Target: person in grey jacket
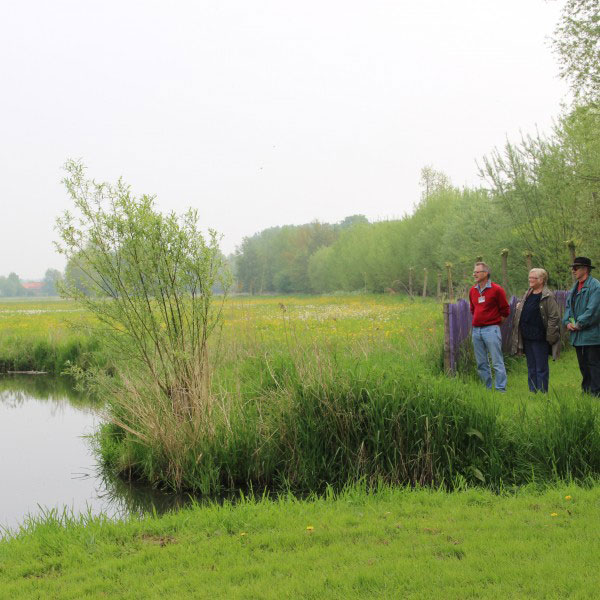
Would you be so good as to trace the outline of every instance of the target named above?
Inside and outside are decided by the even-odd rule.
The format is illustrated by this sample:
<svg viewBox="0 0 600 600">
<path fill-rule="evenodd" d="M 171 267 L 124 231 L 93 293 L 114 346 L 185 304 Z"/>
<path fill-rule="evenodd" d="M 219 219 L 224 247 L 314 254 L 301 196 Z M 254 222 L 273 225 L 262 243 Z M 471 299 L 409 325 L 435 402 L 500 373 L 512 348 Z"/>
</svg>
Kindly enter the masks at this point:
<svg viewBox="0 0 600 600">
<path fill-rule="evenodd" d="M 548 274 L 543 268 L 533 268 L 529 274 L 529 288 L 517 305 L 513 322 L 511 337 L 511 350 L 513 354 L 524 353 L 527 361 L 529 390 L 534 393 L 538 392 L 547 393 L 549 380 L 549 370 L 548 357 L 551 352 L 554 361 L 558 357 L 560 350 L 560 317 L 558 305 L 554 295 L 547 286 Z"/>
<path fill-rule="evenodd" d="M 576 280 L 568 296 L 563 321 L 570 333 L 570 341 L 576 350 L 579 366 L 582 376 L 582 390 L 600 398 L 600 282 L 591 275 L 591 271 L 594 267 L 589 257 L 577 257 L 571 266 Z"/>
</svg>

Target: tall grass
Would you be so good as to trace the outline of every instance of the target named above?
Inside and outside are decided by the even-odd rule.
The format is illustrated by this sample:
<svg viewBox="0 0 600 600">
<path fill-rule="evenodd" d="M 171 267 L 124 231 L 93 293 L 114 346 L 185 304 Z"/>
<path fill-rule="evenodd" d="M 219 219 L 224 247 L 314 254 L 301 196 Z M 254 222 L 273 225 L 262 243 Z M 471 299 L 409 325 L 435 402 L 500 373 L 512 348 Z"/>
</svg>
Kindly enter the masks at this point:
<svg viewBox="0 0 600 600">
<path fill-rule="evenodd" d="M 156 412 L 156 400 L 137 412 L 132 404 L 126 417 L 103 430 L 100 444 L 105 460 L 123 472 L 177 489 L 187 489 L 206 494 L 221 494 L 234 488 L 307 491 L 319 491 L 353 482 L 443 486 L 450 490 L 468 483 L 496 488 L 557 479 L 582 479 L 600 474 L 600 409 L 589 397 L 555 397 L 534 409 L 530 407 L 507 411 L 498 395 L 460 381 L 436 377 L 417 359 L 383 369 L 378 353 L 362 361 L 317 345 L 293 346 L 288 351 L 240 360 L 237 372 L 238 387 L 233 391 L 213 386 L 210 401 L 212 407 L 209 419 L 193 418 L 176 423 L 165 411 Z"/>
<path fill-rule="evenodd" d="M 0 372 L 17 371 L 42 371 L 52 374 L 58 375 L 62 373 L 71 365 L 76 365 L 83 369 L 87 369 L 94 365 L 106 365 L 108 361 L 106 354 L 99 340 L 84 334 L 73 333 L 69 335 L 54 335 L 50 334 L 34 335 L 6 335 L 0 336 Z"/>
</svg>

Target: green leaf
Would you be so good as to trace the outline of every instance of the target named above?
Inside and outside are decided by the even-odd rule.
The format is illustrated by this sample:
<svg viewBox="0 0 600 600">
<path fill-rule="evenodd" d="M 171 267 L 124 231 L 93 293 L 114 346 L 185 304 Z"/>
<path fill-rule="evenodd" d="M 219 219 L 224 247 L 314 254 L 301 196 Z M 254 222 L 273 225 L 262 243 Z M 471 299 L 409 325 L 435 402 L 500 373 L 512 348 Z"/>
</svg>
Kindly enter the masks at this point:
<svg viewBox="0 0 600 600">
<path fill-rule="evenodd" d="M 476 478 L 483 483 L 485 483 L 485 478 L 482 472 L 477 468 L 473 466 L 472 465 L 469 469 L 475 478 Z"/>
<path fill-rule="evenodd" d="M 484 437 L 482 433 L 475 429 L 471 428 L 466 431 L 467 436 L 474 436 L 478 438 L 483 442 L 484 441 Z"/>
</svg>

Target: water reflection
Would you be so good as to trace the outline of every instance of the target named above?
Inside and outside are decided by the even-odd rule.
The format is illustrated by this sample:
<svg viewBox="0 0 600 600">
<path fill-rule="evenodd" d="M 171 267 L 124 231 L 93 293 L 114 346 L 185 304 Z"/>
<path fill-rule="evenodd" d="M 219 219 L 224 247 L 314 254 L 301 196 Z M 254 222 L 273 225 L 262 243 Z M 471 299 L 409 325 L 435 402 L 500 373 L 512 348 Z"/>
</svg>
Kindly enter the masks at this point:
<svg viewBox="0 0 600 600">
<path fill-rule="evenodd" d="M 102 498 L 107 505 L 123 511 L 127 514 L 135 514 L 142 515 L 148 513 L 154 513 L 161 514 L 182 508 L 191 504 L 194 500 L 190 495 L 167 492 L 139 482 L 125 480 L 105 472 L 100 466 L 95 475 L 103 484 Z"/>
<path fill-rule="evenodd" d="M 93 448 L 92 436 L 102 422 L 102 406 L 96 401 L 74 390 L 69 379 L 38 375 L 26 376 L 0 375 L 0 477 L 3 489 L 0 499 L 0 526 L 14 528 L 29 515 L 35 516 L 55 507 L 60 513 L 64 508 L 75 515 L 79 513 L 104 514 L 113 518 L 121 518 L 127 515 L 151 512 L 161 513 L 179 508 L 191 502 L 189 496 L 165 493 L 150 487 L 112 477 L 101 469 Z"/>
<path fill-rule="evenodd" d="M 11 403 L 16 406 L 30 399 L 50 401 L 60 405 L 65 403 L 78 407 L 98 407 L 97 401 L 76 390 L 71 379 L 66 377 L 59 377 L 43 375 L 22 375 L 0 374 L 0 403 Z"/>
</svg>

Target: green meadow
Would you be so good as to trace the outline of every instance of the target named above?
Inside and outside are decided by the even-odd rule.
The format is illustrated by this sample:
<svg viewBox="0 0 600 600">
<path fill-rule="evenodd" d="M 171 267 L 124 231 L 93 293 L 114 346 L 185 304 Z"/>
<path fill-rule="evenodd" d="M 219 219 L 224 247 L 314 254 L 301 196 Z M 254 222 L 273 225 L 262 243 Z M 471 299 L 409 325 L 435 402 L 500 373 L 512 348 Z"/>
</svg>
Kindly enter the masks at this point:
<svg viewBox="0 0 600 600">
<path fill-rule="evenodd" d="M 442 310 L 435 301 L 393 296 L 349 295 L 345 296 L 232 298 L 224 304 L 222 329 L 211 344 L 212 368 L 209 409 L 195 430 L 187 430 L 153 402 L 151 389 L 138 393 L 129 411 L 117 404 L 111 413 L 118 418 L 102 427 L 95 440 L 98 456 L 113 473 L 127 473 L 160 487 L 214 497 L 233 492 L 238 501 L 195 506 L 176 513 L 114 523 L 104 519 L 50 512 L 5 535 L 0 545 L 0 598 L 254 597 L 259 598 L 373 597 L 524 598 L 593 598 L 598 584 L 597 563 L 600 551 L 596 529 L 600 508 L 600 414 L 596 401 L 581 394 L 575 355 L 567 349 L 551 367 L 550 394 L 533 396 L 527 390 L 524 359 L 508 358 L 509 384 L 506 395 L 485 391 L 471 368 L 453 379 L 442 374 Z M 46 370 L 56 374 L 72 363 L 86 369 L 111 366 L 92 318 L 69 301 L 0 303 L 0 364 L 3 370 Z"/>
</svg>

